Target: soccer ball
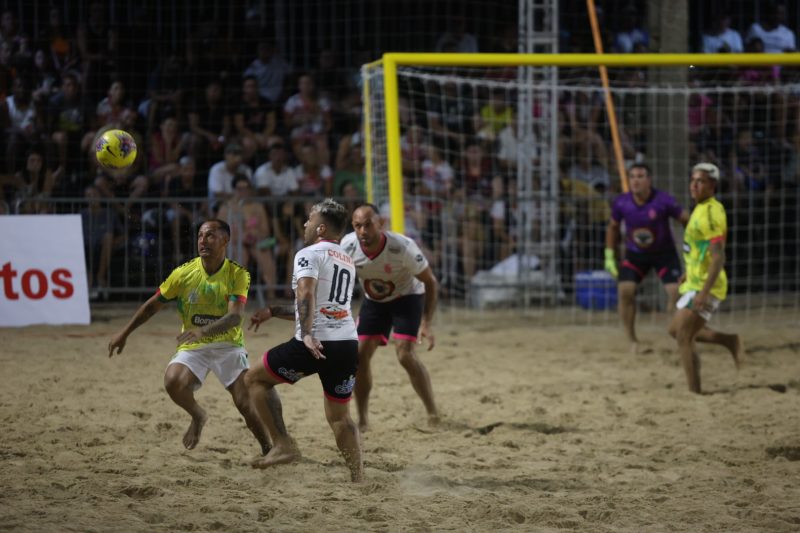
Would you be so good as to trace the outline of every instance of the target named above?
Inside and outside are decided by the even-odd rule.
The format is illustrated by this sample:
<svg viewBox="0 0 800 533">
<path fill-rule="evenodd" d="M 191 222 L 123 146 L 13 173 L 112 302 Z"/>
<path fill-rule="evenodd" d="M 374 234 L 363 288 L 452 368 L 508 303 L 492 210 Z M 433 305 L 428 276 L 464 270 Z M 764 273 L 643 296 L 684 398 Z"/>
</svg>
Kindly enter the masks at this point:
<svg viewBox="0 0 800 533">
<path fill-rule="evenodd" d="M 137 156 L 137 147 L 133 137 L 128 133 L 122 130 L 117 129 L 113 129 L 105 132 L 97 138 L 95 145 L 95 155 L 98 162 L 101 166 L 110 169 L 123 169 L 129 167 L 135 160 Z"/>
</svg>

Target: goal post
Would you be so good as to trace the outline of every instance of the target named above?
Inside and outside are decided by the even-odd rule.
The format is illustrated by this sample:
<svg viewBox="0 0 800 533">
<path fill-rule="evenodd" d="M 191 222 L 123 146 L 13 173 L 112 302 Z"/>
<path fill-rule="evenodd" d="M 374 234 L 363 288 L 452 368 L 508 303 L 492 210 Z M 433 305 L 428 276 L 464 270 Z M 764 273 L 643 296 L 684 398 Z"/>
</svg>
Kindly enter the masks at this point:
<svg viewBox="0 0 800 533">
<path fill-rule="evenodd" d="M 440 278 L 443 303 L 450 308 L 521 305 L 527 310 L 567 310 L 574 317 L 608 317 L 616 313 L 613 304 L 598 307 L 604 313 L 584 313 L 580 299 L 582 276 L 603 273 L 604 232 L 610 216 L 610 203 L 623 184 L 610 145 L 610 121 L 602 100 L 612 97 L 623 143 L 624 166 L 643 161 L 654 169 L 654 186 L 672 193 L 684 207 L 690 205 L 687 182 L 691 163 L 715 160 L 723 172 L 720 198 L 728 211 L 731 234 L 727 264 L 733 298 L 725 308 L 759 312 L 775 303 L 800 311 L 800 241 L 797 228 L 800 222 L 800 54 L 470 54 L 390 53 L 362 67 L 366 195 L 389 220 L 390 229 L 416 239 Z M 787 185 L 776 193 L 769 180 L 754 183 L 736 166 L 747 146 L 766 150 L 766 172 Z M 647 309 L 663 309 L 665 295 L 652 275 L 643 286 L 638 300 Z M 613 83 L 601 86 L 596 67 L 609 66 Z M 680 243 L 683 229 L 674 224 L 676 245 Z"/>
<path fill-rule="evenodd" d="M 384 110 L 369 109 L 369 88 L 365 82 L 365 123 L 368 131 L 372 113 L 385 113 L 388 184 L 392 231 L 404 233 L 404 216 L 402 170 L 400 155 L 400 133 L 397 70 L 401 66 L 422 67 L 576 67 L 633 67 L 645 65 L 652 67 L 691 67 L 800 65 L 800 53 L 778 54 L 677 54 L 497 54 L 490 53 L 475 54 L 443 53 L 385 53 L 381 60 L 365 65 L 365 70 L 379 65 L 383 70 Z M 368 183 L 370 202 L 374 200 L 371 194 L 373 183 Z M 377 178 L 369 169 L 368 182 Z"/>
</svg>

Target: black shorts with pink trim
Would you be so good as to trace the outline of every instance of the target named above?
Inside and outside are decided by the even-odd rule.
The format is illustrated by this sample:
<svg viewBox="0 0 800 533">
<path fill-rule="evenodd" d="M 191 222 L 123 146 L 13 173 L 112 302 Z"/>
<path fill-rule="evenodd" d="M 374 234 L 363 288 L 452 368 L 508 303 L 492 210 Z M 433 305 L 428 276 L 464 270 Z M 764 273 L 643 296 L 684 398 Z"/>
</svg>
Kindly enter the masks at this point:
<svg viewBox="0 0 800 533">
<path fill-rule="evenodd" d="M 311 354 L 302 342 L 292 337 L 292 339 L 269 350 L 263 355 L 263 364 L 268 373 L 282 382 L 292 384 L 309 375 L 318 374 L 326 397 L 330 400 L 338 402 L 346 402 L 350 400 L 355 382 L 358 358 L 358 344 L 357 340 L 321 341 L 323 346 L 322 352 L 325 358 L 318 360 Z"/>
<path fill-rule="evenodd" d="M 424 309 L 424 294 L 414 294 L 400 297 L 388 302 L 379 302 L 365 298 L 360 309 L 357 328 L 359 340 L 363 340 L 371 338 L 377 338 L 381 340 L 381 345 L 387 345 L 390 332 L 394 338 L 412 341 L 416 341 Z"/>
<path fill-rule="evenodd" d="M 625 258 L 620 265 L 618 281 L 632 281 L 639 284 L 647 274 L 650 269 L 654 269 L 661 280 L 663 284 L 676 283 L 681 275 L 682 269 L 680 261 L 677 253 L 674 249 L 670 251 L 654 253 L 637 253 L 626 249 Z"/>
</svg>

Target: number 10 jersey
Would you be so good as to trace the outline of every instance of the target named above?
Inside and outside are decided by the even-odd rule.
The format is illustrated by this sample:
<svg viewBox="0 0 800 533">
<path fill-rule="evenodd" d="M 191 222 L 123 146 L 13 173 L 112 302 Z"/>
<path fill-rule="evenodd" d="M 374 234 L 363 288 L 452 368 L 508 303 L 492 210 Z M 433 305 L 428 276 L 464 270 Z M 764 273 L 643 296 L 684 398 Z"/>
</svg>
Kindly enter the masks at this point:
<svg viewBox="0 0 800 533">
<path fill-rule="evenodd" d="M 351 310 L 352 295 L 355 282 L 355 270 L 352 258 L 334 241 L 321 241 L 299 251 L 294 257 L 292 287 L 296 294 L 298 279 L 306 277 L 317 279 L 315 299 L 316 303 L 312 332 L 313 336 L 321 341 L 348 340 L 357 340 L 358 338 Z M 295 338 L 301 342 L 299 314 L 295 304 Z"/>
</svg>

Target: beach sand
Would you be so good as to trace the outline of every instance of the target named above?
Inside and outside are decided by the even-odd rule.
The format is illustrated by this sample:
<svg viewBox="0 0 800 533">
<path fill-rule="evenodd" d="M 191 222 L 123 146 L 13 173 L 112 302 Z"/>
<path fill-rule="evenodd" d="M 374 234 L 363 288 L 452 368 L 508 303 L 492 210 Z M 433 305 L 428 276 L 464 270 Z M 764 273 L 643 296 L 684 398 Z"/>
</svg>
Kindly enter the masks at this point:
<svg viewBox="0 0 800 533">
<path fill-rule="evenodd" d="M 631 355 L 616 321 L 607 326 L 540 326 L 535 319 L 467 318 L 438 326 L 436 350 L 422 353 L 445 419 L 440 428 L 428 428 L 421 403 L 389 347 L 375 354 L 371 430 L 362 435 L 367 481 L 352 485 L 323 414 L 321 385 L 314 375 L 291 387 L 279 386 L 287 425 L 304 454 L 300 462 L 260 472 L 247 466 L 259 449 L 221 384 L 211 375 L 196 396 L 211 416 L 196 450 L 186 451 L 180 443 L 189 417 L 169 399 L 162 386 L 163 371 L 174 350 L 179 319 L 166 309 L 130 336 L 123 354 L 107 358 L 108 339 L 132 316 L 133 305 L 94 308 L 94 325 L 0 329 L 0 361 L 4 376 L 0 397 L 0 530 L 29 531 L 595 531 L 800 531 L 800 342 L 796 326 L 740 326 L 750 352 L 738 374 L 729 355 L 717 347 L 700 346 L 704 395 L 690 395 L 671 340 L 652 320 L 639 329 L 653 344 L 649 354 Z M 263 351 L 290 338 L 293 323 L 276 320 L 245 336 L 252 366 L 259 363 Z"/>
</svg>

